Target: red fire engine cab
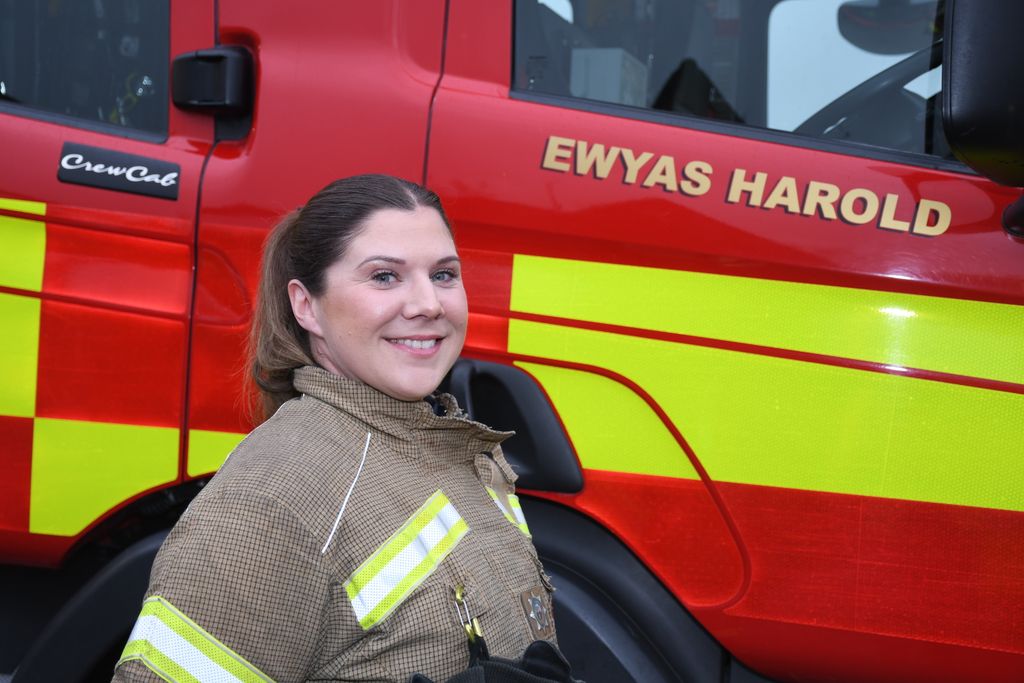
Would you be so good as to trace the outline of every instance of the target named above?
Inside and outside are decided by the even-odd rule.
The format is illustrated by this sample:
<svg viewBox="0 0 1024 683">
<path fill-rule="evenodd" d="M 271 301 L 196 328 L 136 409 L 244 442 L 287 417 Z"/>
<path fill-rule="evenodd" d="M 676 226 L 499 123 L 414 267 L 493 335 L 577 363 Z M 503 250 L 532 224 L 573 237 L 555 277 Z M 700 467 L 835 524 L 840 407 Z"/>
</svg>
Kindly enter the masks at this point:
<svg viewBox="0 0 1024 683">
<path fill-rule="evenodd" d="M 471 304 L 470 338 L 446 385 L 477 419 L 518 432 L 509 445 L 534 539 L 557 586 L 556 613 L 562 645 L 585 681 L 1024 682 L 1024 201 L 1023 5 L 956 0 L 435 0 L 281 3 L 268 0 L 2 0 L 0 4 L 0 599 L 0 681 L 105 680 L 137 614 L 153 555 L 169 527 L 246 431 L 243 352 L 261 244 L 275 221 L 333 178 L 380 171 L 423 182 L 441 194 L 455 227 Z"/>
</svg>

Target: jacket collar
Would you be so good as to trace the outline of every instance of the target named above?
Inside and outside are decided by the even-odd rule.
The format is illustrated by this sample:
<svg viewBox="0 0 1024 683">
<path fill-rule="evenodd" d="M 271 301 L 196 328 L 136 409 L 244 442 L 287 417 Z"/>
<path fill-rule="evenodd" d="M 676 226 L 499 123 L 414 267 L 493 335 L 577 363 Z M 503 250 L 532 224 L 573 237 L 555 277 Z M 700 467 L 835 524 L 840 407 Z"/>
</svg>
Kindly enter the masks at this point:
<svg viewBox="0 0 1024 683">
<path fill-rule="evenodd" d="M 498 431 L 467 418 L 452 395 L 442 393 L 435 396 L 435 400 L 444 409 L 445 415 L 437 415 L 428 401 L 401 401 L 385 394 L 360 381 L 339 377 L 317 366 L 305 366 L 294 371 L 293 385 L 297 391 L 328 404 L 368 425 L 371 429 L 388 434 L 404 441 L 412 441 L 426 436 L 434 444 L 460 449 L 465 448 L 468 455 L 490 450 L 515 433 L 511 431 Z"/>
</svg>

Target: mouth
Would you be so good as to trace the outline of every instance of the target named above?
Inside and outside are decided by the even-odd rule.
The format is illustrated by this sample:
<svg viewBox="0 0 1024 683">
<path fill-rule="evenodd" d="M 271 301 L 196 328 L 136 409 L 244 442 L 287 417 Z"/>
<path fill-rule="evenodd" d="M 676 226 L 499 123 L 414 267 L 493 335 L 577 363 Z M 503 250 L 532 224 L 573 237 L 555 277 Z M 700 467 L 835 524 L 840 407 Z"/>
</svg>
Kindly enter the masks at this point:
<svg viewBox="0 0 1024 683">
<path fill-rule="evenodd" d="M 391 344 L 416 352 L 428 352 L 437 349 L 444 337 L 410 337 L 408 338 L 388 338 L 387 341 Z"/>
</svg>

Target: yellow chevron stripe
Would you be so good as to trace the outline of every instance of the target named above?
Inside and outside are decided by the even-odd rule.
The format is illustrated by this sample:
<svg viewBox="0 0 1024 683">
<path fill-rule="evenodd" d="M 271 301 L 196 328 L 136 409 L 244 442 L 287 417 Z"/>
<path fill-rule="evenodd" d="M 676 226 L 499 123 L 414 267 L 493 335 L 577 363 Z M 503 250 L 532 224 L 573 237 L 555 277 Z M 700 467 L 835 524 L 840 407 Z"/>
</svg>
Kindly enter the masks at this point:
<svg viewBox="0 0 1024 683">
<path fill-rule="evenodd" d="M 3 328 L 0 339 L 0 415 L 20 417 L 33 417 L 35 412 L 41 303 L 37 298 L 0 293 L 0 318 Z"/>
<path fill-rule="evenodd" d="M 40 418 L 34 420 L 33 451 L 29 532 L 67 536 L 76 535 L 96 519 L 123 501 L 146 490 L 172 481 L 177 477 L 178 463 L 179 431 L 171 428 Z"/>
<path fill-rule="evenodd" d="M 511 308 L 515 311 L 718 339 L 1012 382 L 1024 383 L 1024 354 L 1019 353 L 1020 340 L 1024 338 L 1024 307 L 1019 306 L 690 272 L 518 255 L 514 259 Z"/>
<path fill-rule="evenodd" d="M 39 292 L 42 288 L 46 246 L 46 227 L 43 221 L 18 218 L 0 215 L 0 286 Z"/>
<path fill-rule="evenodd" d="M 47 204 L 42 202 L 18 199 L 6 198 L 0 197 L 0 210 L 8 210 L 37 215 L 45 216 Z"/>
<path fill-rule="evenodd" d="M 1024 396 L 899 376 L 512 319 L 509 328 L 509 352 L 589 364 L 621 373 L 647 390 L 685 436 L 713 480 L 1024 511 L 1024 468 L 1019 466 L 1024 447 Z M 531 366 L 563 418 L 585 467 L 693 478 L 682 470 L 684 457 L 674 442 L 647 443 L 650 421 L 617 427 L 626 435 L 615 445 L 601 450 L 601 437 L 589 434 L 605 421 L 615 424 L 620 409 L 639 415 L 643 412 L 598 391 L 605 380 L 584 373 Z M 637 466 L 636 458 L 649 458 L 646 465 Z"/>
<path fill-rule="evenodd" d="M 239 433 L 192 429 L 189 433 L 187 465 L 187 475 L 193 477 L 216 472 L 224 462 L 230 452 L 244 439 L 246 435 Z"/>
<path fill-rule="evenodd" d="M 691 479 L 697 479 L 698 475 L 687 457 L 659 418 L 641 398 L 627 387 L 603 376 L 574 370 L 531 363 L 515 363 L 537 379 L 553 402 L 578 454 L 582 467 L 593 469 Z M 523 348 L 523 326 L 514 320 L 517 348 Z M 563 354 L 563 359 L 574 360 L 574 353 Z M 527 336 L 535 334 L 534 330 L 532 326 L 526 329 Z"/>
</svg>

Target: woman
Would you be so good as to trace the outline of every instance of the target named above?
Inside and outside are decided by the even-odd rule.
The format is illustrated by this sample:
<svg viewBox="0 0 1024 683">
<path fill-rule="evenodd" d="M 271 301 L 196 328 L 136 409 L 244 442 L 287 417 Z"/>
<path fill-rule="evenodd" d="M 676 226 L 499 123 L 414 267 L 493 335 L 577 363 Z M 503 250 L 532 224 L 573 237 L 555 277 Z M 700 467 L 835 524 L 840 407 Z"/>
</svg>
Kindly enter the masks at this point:
<svg viewBox="0 0 1024 683">
<path fill-rule="evenodd" d="M 267 419 L 240 444 L 172 530 L 155 561 L 145 603 L 115 673 L 115 681 L 306 680 L 406 681 L 415 672 L 440 681 L 467 667 L 470 636 L 478 648 L 481 630 L 491 653 L 512 659 L 537 639 L 554 640 L 549 583 L 540 566 L 511 486 L 515 478 L 498 444 L 510 435 L 466 419 L 447 394 L 426 402 L 461 353 L 469 315 L 456 248 L 438 197 L 423 187 L 388 176 L 366 175 L 335 181 L 277 226 L 266 245 L 251 345 L 253 375 L 260 390 Z"/>
</svg>

